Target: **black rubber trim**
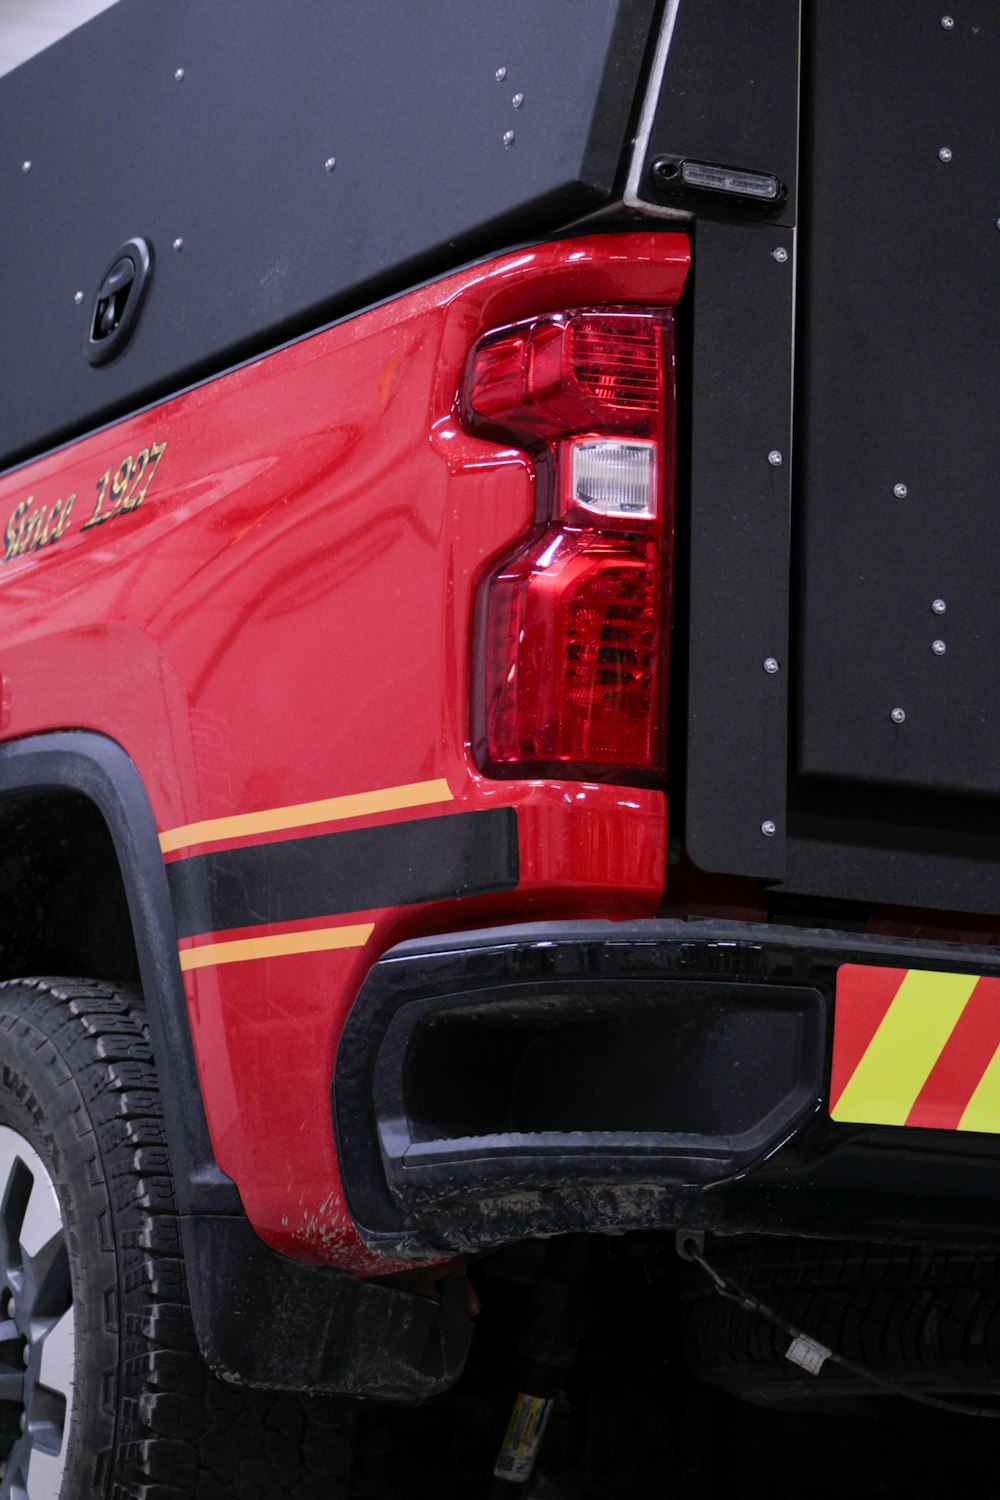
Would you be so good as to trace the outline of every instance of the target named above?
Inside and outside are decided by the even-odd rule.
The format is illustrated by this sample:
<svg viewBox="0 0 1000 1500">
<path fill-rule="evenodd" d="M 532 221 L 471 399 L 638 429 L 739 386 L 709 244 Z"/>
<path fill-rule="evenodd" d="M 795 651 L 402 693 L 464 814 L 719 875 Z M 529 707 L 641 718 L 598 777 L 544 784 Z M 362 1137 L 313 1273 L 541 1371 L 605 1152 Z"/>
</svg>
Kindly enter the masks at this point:
<svg viewBox="0 0 1000 1500">
<path fill-rule="evenodd" d="M 42 735 L 0 744 L 0 796 L 28 790 L 72 790 L 90 799 L 104 817 L 116 851 L 127 895 L 155 1059 L 181 1223 L 191 1309 L 200 1349 L 215 1373 L 237 1384 L 292 1390 L 315 1389 L 391 1399 L 418 1399 L 445 1389 L 460 1375 L 471 1336 L 463 1280 L 446 1282 L 440 1303 L 357 1279 L 345 1272 L 303 1265 L 275 1254 L 256 1236 L 245 1215 L 235 1186 L 214 1160 L 198 1081 L 169 889 L 151 806 L 137 767 L 119 745 L 101 735 L 78 731 Z"/>
<path fill-rule="evenodd" d="M 281 840 L 200 854 L 170 863 L 167 873 L 179 935 L 184 936 L 513 889 L 519 880 L 516 812 L 509 807 L 394 822 L 367 828 Z"/>
<path fill-rule="evenodd" d="M 478 1193 L 546 1189 L 562 1176 L 581 1183 L 633 1176 L 712 1182 L 731 1176 L 759 1159 L 813 1109 L 822 1085 L 826 1020 L 825 999 L 814 987 L 692 978 L 643 980 L 627 977 L 627 952 L 619 950 L 596 975 L 531 976 L 499 961 L 487 987 L 430 994 L 396 1008 L 387 1027 L 368 1030 L 375 1052 L 372 1086 L 383 1165 L 391 1195 L 403 1208 L 441 1205 L 467 1194 L 470 1171 Z M 353 1119 L 361 1117 L 366 1101 L 345 1089 L 338 1094 L 338 1110 Z M 458 1030 L 459 1047 L 440 1043 Z M 503 1053 L 512 1041 L 516 1056 L 505 1061 Z"/>
<path fill-rule="evenodd" d="M 336 1059 L 332 1103 L 342 1177 L 350 1208 L 365 1242 L 384 1253 L 425 1259 L 430 1253 L 470 1252 L 521 1238 L 567 1233 L 692 1228 L 734 1233 L 853 1236 L 874 1241 L 897 1239 L 901 1221 L 927 1241 L 1000 1244 L 1000 1136 L 837 1123 L 824 1108 L 832 1042 L 832 1015 L 837 969 L 847 963 L 1000 975 L 1000 953 L 991 948 L 758 924 L 711 921 L 650 920 L 629 923 L 581 922 L 541 923 L 411 940 L 390 950 L 371 968 L 346 1024 Z M 423 1117 L 401 1106 L 418 1077 L 413 1050 L 399 1045 L 414 1021 L 440 1029 L 463 1006 L 480 1025 L 502 1026 L 504 1006 L 528 1017 L 536 1002 L 593 1016 L 600 1005 L 617 1010 L 640 988 L 660 995 L 665 1005 L 678 992 L 730 994 L 736 1012 L 777 991 L 814 997 L 823 1015 L 822 1067 L 809 1105 L 752 1160 L 739 1151 L 736 1135 L 723 1142 L 698 1133 L 657 1142 L 581 1135 L 458 1135 L 448 1087 Z M 709 1090 L 743 1090 L 742 1069 L 761 1066 L 751 1053 L 733 1054 L 720 1074 L 720 1057 L 711 1045 L 689 1059 Z M 816 1080 L 808 1043 L 802 1050 L 802 1080 Z M 474 1096 L 467 1086 L 458 1097 L 463 1109 Z M 553 1076 L 553 1090 L 566 1090 L 566 1078 Z"/>
<path fill-rule="evenodd" d="M 48 788 L 77 791 L 94 803 L 105 819 L 116 851 L 126 891 L 154 1052 L 161 1079 L 164 1114 L 180 1212 L 238 1213 L 242 1211 L 235 1185 L 215 1164 L 198 1080 L 185 993 L 177 953 L 177 936 L 157 829 L 142 779 L 133 761 L 118 744 L 101 735 L 79 731 L 34 736 L 0 745 L 0 794 Z"/>
</svg>

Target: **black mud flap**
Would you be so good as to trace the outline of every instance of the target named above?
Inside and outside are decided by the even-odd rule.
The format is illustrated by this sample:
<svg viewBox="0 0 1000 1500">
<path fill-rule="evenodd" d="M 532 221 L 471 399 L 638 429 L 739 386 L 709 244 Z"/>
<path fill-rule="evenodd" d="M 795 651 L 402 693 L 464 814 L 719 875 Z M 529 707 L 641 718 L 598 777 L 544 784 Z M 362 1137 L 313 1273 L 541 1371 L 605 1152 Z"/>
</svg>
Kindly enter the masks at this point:
<svg viewBox="0 0 1000 1500">
<path fill-rule="evenodd" d="M 235 1384 L 285 1390 L 337 1393 L 391 1400 L 426 1398 L 444 1391 L 461 1375 L 472 1336 L 464 1276 L 445 1277 L 439 1302 L 326 1267 L 310 1267 L 291 1262 L 267 1249 L 242 1218 L 183 1220 L 185 1257 L 192 1286 L 192 1308 L 201 1352 L 215 1374 Z M 220 1299 L 215 1292 L 224 1286 L 228 1294 Z"/>
</svg>

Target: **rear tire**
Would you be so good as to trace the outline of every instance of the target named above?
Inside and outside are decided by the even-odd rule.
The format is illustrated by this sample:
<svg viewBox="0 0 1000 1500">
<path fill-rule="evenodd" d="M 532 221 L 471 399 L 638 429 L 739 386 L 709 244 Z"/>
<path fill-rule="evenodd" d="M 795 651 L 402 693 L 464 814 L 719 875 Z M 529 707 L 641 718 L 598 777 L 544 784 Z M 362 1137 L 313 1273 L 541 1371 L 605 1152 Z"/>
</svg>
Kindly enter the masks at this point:
<svg viewBox="0 0 1000 1500">
<path fill-rule="evenodd" d="M 40 1500 L 262 1500 L 266 1497 L 322 1495 L 330 1500 L 347 1494 L 356 1406 L 344 1398 L 304 1397 L 235 1388 L 211 1376 L 198 1351 L 188 1305 L 178 1217 L 152 1056 L 140 996 L 135 990 L 86 980 L 29 979 L 0 984 L 0 1463 L 0 1495 Z"/>
<path fill-rule="evenodd" d="M 834 1241 L 759 1238 L 716 1239 L 705 1253 L 714 1270 L 733 1279 L 815 1340 L 911 1393 L 970 1403 L 1000 1395 L 1000 1258 L 994 1251 Z M 884 1404 L 894 1397 L 829 1361 L 815 1377 L 784 1357 L 791 1339 L 760 1316 L 718 1296 L 699 1266 L 685 1266 L 682 1281 L 682 1322 L 689 1365 L 700 1378 L 751 1402 L 783 1409 L 849 1412 L 870 1409 L 873 1396 Z"/>
</svg>

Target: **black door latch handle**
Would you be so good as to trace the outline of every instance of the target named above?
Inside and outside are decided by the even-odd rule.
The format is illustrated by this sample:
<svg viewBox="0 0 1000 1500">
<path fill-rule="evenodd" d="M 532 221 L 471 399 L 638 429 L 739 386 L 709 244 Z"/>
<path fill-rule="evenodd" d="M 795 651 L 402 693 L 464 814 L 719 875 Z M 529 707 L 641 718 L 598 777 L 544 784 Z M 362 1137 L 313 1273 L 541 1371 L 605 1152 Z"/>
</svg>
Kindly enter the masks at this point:
<svg viewBox="0 0 1000 1500">
<path fill-rule="evenodd" d="M 147 240 L 138 237 L 127 241 L 116 254 L 102 279 L 92 303 L 85 346 L 86 357 L 93 366 L 104 364 L 120 352 L 131 337 L 148 285 L 152 268 L 152 248 Z"/>
</svg>

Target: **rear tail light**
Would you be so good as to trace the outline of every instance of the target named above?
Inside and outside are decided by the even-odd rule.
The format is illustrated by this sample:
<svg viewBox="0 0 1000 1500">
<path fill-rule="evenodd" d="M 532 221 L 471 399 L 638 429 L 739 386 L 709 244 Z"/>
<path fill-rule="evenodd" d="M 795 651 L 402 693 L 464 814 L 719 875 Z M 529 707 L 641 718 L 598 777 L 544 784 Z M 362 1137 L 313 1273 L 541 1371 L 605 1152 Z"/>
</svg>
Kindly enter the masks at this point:
<svg viewBox="0 0 1000 1500">
<path fill-rule="evenodd" d="M 463 396 L 463 419 L 471 431 L 520 446 L 534 455 L 537 489 L 536 529 L 483 580 L 477 600 L 473 709 L 475 750 L 480 765 L 493 776 L 547 775 L 639 782 L 663 776 L 666 745 L 666 677 L 670 547 L 672 532 L 674 364 L 671 310 L 578 311 L 538 318 L 486 335 L 472 351 Z"/>
</svg>

